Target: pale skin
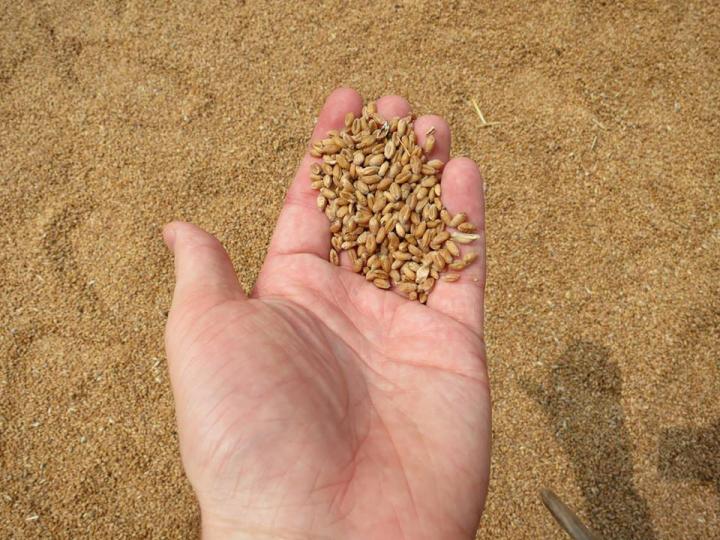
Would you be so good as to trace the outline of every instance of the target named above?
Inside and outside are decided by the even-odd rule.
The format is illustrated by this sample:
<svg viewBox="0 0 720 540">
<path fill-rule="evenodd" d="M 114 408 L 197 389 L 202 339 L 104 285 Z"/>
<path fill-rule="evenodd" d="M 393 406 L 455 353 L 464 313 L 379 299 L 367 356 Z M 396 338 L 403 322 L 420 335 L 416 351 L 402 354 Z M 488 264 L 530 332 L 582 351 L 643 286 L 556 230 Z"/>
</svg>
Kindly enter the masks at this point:
<svg viewBox="0 0 720 540">
<path fill-rule="evenodd" d="M 317 209 L 308 171 L 315 159 L 306 154 L 290 187 L 257 284 L 249 297 L 243 292 L 227 253 L 215 238 L 189 223 L 173 222 L 164 228 L 164 239 L 175 257 L 176 285 L 165 337 L 184 468 L 200 502 L 203 538 L 272 539 L 473 539 L 487 493 L 490 449 L 490 403 L 483 337 L 484 255 L 484 208 L 482 180 L 475 163 L 463 157 L 448 161 L 442 175 L 442 200 L 451 213 L 465 211 L 478 228 L 482 238 L 469 247 L 482 255 L 455 283 L 438 283 L 426 306 L 377 288 L 347 268 L 333 266 L 327 260 L 330 247 L 327 218 Z M 339 129 L 347 112 L 361 113 L 362 99 L 353 89 L 342 88 L 331 93 L 319 115 L 311 140 L 323 138 L 329 129 Z M 436 143 L 430 158 L 449 160 L 450 132 L 447 123 L 438 116 L 423 116 L 414 124 L 421 145 L 429 128 L 434 127 Z M 409 104 L 397 95 L 378 99 L 378 113 L 387 118 L 409 114 Z"/>
</svg>

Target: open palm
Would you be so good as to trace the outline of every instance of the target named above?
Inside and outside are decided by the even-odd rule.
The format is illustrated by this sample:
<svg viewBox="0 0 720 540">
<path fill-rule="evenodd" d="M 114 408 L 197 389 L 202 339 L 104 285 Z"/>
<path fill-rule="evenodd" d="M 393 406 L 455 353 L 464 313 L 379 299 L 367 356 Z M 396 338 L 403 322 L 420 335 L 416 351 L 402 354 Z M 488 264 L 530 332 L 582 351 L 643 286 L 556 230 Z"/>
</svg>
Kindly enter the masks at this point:
<svg viewBox="0 0 720 540">
<path fill-rule="evenodd" d="M 192 225 L 174 222 L 165 228 L 165 239 L 175 255 L 177 280 L 166 340 L 184 467 L 200 501 L 204 536 L 240 538 L 472 538 L 483 506 L 489 473 L 490 419 L 489 394 L 482 339 L 484 256 L 455 283 L 438 283 L 426 306 L 379 289 L 345 267 L 337 267 L 326 261 L 330 246 L 327 219 L 316 207 L 309 180 L 310 156 L 306 155 L 291 187 L 253 296 L 245 297 L 225 252 L 216 239 Z M 482 181 L 474 162 L 462 158 L 449 161 L 442 176 L 443 201 L 450 211 L 465 211 L 483 231 Z M 328 99 L 317 121 L 313 141 L 340 127 L 348 110 L 359 114 L 363 101 L 352 89 L 337 89 Z M 421 144 L 428 127 L 435 127 L 436 144 L 431 157 L 449 159 L 450 129 L 440 117 L 426 115 L 415 122 Z M 406 100 L 389 95 L 378 101 L 378 113 L 387 118 L 409 114 Z"/>
</svg>

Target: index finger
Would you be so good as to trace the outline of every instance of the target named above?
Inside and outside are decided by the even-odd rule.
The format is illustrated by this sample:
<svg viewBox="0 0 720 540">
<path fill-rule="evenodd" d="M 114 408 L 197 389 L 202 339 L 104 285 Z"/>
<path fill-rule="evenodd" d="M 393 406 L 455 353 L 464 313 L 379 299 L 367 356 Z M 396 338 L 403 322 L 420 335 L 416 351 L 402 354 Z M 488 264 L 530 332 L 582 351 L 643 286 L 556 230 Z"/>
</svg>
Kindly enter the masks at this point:
<svg viewBox="0 0 720 540">
<path fill-rule="evenodd" d="M 318 192 L 312 188 L 310 180 L 310 166 L 322 161 L 306 153 L 290 186 L 269 247 L 268 256 L 308 253 L 327 259 L 330 248 L 329 223 L 325 214 L 318 209 L 316 203 Z M 359 115 L 361 111 L 363 102 L 361 96 L 352 88 L 338 88 L 329 95 L 321 111 L 311 137 L 310 146 L 315 142 L 327 136 L 328 131 L 335 129 L 343 128 L 345 115 L 349 112 Z"/>
</svg>

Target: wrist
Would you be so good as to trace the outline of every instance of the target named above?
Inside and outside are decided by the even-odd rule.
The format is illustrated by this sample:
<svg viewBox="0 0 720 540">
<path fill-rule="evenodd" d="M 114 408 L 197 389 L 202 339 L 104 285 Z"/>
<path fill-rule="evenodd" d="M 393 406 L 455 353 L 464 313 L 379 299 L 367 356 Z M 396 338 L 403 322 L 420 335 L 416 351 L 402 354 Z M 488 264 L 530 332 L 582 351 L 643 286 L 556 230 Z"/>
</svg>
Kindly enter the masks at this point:
<svg viewBox="0 0 720 540">
<path fill-rule="evenodd" d="M 201 540 L 309 540 L 319 538 L 303 532 L 271 527 L 260 524 L 240 523 L 234 520 L 229 520 L 201 507 Z"/>
</svg>

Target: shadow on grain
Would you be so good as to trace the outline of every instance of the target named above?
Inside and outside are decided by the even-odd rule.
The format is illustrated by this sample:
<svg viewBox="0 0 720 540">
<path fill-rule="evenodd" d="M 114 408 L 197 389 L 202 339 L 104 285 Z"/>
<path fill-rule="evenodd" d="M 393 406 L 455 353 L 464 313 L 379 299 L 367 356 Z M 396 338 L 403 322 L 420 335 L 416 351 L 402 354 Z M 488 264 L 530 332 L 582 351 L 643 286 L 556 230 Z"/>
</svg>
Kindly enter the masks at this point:
<svg viewBox="0 0 720 540">
<path fill-rule="evenodd" d="M 585 513 L 589 518 L 589 526 L 606 538 L 631 538 L 649 540 L 656 538 L 649 515 L 647 503 L 636 491 L 633 480 L 632 447 L 621 402 L 622 378 L 617 364 L 613 362 L 607 349 L 590 342 L 579 341 L 571 344 L 562 356 L 552 364 L 546 382 L 541 385 L 526 383 L 526 390 L 543 408 L 555 437 L 571 460 L 574 474 L 586 502 Z"/>
<path fill-rule="evenodd" d="M 661 476 L 667 480 L 675 480 L 696 481 L 711 484 L 720 495 L 720 419 L 709 425 L 701 428 L 675 427 L 665 429 L 660 436 L 658 456 L 658 469 Z"/>
</svg>

